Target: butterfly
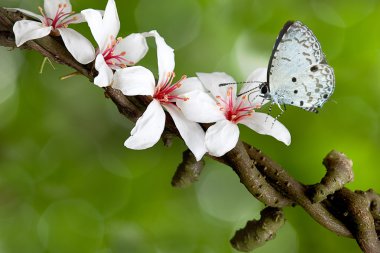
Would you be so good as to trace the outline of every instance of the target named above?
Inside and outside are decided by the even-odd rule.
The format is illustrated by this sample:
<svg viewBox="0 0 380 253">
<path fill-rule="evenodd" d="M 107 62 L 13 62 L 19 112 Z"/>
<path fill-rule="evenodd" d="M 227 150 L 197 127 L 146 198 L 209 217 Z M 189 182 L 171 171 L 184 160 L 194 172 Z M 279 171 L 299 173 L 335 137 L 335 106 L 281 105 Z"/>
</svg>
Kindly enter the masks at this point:
<svg viewBox="0 0 380 253">
<path fill-rule="evenodd" d="M 259 85 L 260 92 L 253 92 L 249 95 L 255 94 L 265 99 L 270 100 L 272 104 L 277 104 L 282 111 L 281 106 L 290 105 L 296 106 L 308 111 L 317 112 L 317 109 L 322 107 L 332 94 L 335 87 L 334 69 L 328 65 L 326 59 L 319 42 L 313 33 L 309 28 L 299 21 L 288 21 L 281 30 L 275 43 L 269 62 L 267 70 L 267 81 Z"/>
</svg>

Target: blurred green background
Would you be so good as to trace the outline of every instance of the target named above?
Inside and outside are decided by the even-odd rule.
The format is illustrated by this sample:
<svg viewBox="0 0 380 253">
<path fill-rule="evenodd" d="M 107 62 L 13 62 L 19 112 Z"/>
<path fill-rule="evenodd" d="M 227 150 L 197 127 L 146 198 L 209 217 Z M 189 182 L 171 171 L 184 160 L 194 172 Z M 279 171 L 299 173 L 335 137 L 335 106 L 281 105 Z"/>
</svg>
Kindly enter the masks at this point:
<svg viewBox="0 0 380 253">
<path fill-rule="evenodd" d="M 231 169 L 208 159 L 206 167 L 198 182 L 187 189 L 173 189 L 169 183 L 185 147 L 181 140 L 175 140 L 171 148 L 165 148 L 161 142 L 151 149 L 140 151 L 128 150 L 122 145 L 134 125 L 119 114 L 112 102 L 104 98 L 103 91 L 79 76 L 61 82 L 58 78 L 72 72 L 69 68 L 55 64 L 56 71 L 46 64 L 43 74 L 38 74 L 43 58 L 38 53 L 0 48 L 0 253 L 30 253 L 39 252 L 156 253 L 208 253 L 235 252 L 228 243 L 231 236 L 249 220 L 258 217 L 262 205 L 247 192 Z M 292 134 L 292 144 L 288 147 L 270 137 L 258 135 L 242 127 L 242 139 L 261 149 L 281 164 L 297 179 L 306 184 L 317 183 L 325 172 L 321 160 L 332 148 L 344 152 L 354 161 L 355 181 L 347 186 L 351 189 L 367 189 L 371 187 L 380 192 L 380 173 L 377 162 L 380 146 L 379 119 L 380 107 L 380 2 L 375 0 L 353 1 L 287 0 L 283 1 L 237 0 L 159 0 L 116 0 L 122 25 L 120 35 L 157 29 L 176 52 L 176 76 L 186 75 L 193 76 L 195 72 L 225 71 L 241 81 L 254 69 L 266 65 L 279 30 L 288 19 L 301 20 L 314 31 L 336 74 L 336 91 L 318 115 L 289 106 L 280 121 L 286 125 Z M 339 237 L 317 224 L 300 207 L 286 209 L 287 224 L 279 231 L 276 239 L 255 252 L 299 253 L 308 252 L 361 252 L 354 240 Z M 18 7 L 36 12 L 42 1 L 0 0 L 0 6 Z M 72 2 L 75 11 L 89 8 L 104 9 L 107 0 L 96 1 L 83 0 Z M 154 43 L 150 43 L 152 49 L 141 63 L 157 73 Z M 86 24 L 72 26 L 92 38 Z"/>
</svg>

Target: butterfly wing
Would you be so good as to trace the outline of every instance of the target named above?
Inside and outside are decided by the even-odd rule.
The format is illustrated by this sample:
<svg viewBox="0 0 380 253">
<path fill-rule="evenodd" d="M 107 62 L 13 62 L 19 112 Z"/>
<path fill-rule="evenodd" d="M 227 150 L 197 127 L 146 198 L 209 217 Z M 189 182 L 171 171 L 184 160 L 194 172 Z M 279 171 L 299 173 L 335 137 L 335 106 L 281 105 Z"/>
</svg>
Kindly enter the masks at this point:
<svg viewBox="0 0 380 253">
<path fill-rule="evenodd" d="M 334 91 L 335 84 L 334 71 L 327 63 L 319 42 L 310 29 L 298 21 L 294 22 L 290 21 L 285 24 L 278 37 L 269 62 L 267 77 L 269 88 L 269 94 L 272 101 L 278 104 L 288 104 L 300 107 L 309 111 L 315 111 L 324 104 Z"/>
</svg>

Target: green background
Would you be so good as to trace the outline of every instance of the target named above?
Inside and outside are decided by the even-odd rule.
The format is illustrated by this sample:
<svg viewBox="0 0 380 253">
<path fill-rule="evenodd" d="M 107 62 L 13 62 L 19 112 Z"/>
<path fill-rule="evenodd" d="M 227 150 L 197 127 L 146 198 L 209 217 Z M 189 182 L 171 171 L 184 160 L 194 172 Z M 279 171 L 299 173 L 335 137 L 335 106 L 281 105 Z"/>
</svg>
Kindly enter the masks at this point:
<svg viewBox="0 0 380 253">
<path fill-rule="evenodd" d="M 43 58 L 38 53 L 0 48 L 0 252 L 31 253 L 37 252 L 156 253 L 192 252 L 213 253 L 235 252 L 228 243 L 235 230 L 243 226 L 247 220 L 259 217 L 259 211 L 264 206 L 248 193 L 230 168 L 206 159 L 207 164 L 198 182 L 186 189 L 176 189 L 170 186 L 171 178 L 186 146 L 179 140 L 175 140 L 171 148 L 166 148 L 161 142 L 150 149 L 142 151 L 128 150 L 122 145 L 134 125 L 120 115 L 110 100 L 105 99 L 102 90 L 81 77 L 60 81 L 60 77 L 73 72 L 69 68 L 55 64 L 56 71 L 46 64 L 43 74 L 38 74 Z M 287 20 L 301 20 L 312 29 L 320 41 L 329 63 L 334 67 L 336 76 L 336 91 L 318 115 L 289 106 L 280 120 L 291 132 L 292 144 L 288 147 L 270 137 L 259 135 L 241 126 L 242 139 L 261 149 L 285 167 L 292 176 L 306 184 L 317 183 L 325 172 L 321 160 L 332 148 L 344 152 L 354 161 L 355 182 L 349 184 L 348 188 L 366 190 L 371 187 L 380 192 L 380 172 L 378 166 L 380 142 L 379 116 L 380 108 L 380 2 L 375 0 L 353 1 L 319 1 L 200 0 L 196 1 L 150 0 L 116 0 L 121 21 L 120 36 L 157 29 L 176 52 L 176 74 L 192 76 L 197 72 L 224 71 L 242 81 L 257 67 L 266 66 L 277 34 Z M 319 225 L 300 208 L 286 208 L 287 223 L 278 233 L 277 238 L 255 252 L 301 253 L 306 252 L 361 252 L 354 240 L 339 237 Z M 35 11 L 42 1 L 0 0 L 0 6 L 19 7 Z M 74 11 L 89 8 L 104 9 L 106 1 L 86 1 L 73 1 Z M 151 49 L 141 64 L 157 72 L 155 49 L 151 40 Z M 92 38 L 86 24 L 71 26 Z"/>
</svg>

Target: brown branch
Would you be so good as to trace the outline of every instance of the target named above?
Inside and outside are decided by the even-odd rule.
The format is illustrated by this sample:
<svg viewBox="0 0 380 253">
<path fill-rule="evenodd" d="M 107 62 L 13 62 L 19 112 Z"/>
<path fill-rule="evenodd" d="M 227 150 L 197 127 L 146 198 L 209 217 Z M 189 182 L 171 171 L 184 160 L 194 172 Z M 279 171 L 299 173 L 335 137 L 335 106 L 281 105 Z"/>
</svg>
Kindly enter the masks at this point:
<svg viewBox="0 0 380 253">
<path fill-rule="evenodd" d="M 248 154 L 243 143 L 239 141 L 234 149 L 228 152 L 225 156 L 228 165 L 231 166 L 240 178 L 241 183 L 245 186 L 250 193 L 262 202 L 269 206 L 276 207 L 283 207 L 291 204 L 293 202 L 285 196 L 280 192 L 275 190 L 272 185 L 267 182 L 265 176 L 257 169 L 255 160 L 251 159 Z"/>
<path fill-rule="evenodd" d="M 183 188 L 188 186 L 197 181 L 204 167 L 205 163 L 203 159 L 199 161 L 196 161 L 196 159 L 189 149 L 183 152 L 183 161 L 178 167 L 173 177 L 171 182 L 172 186 L 180 188 Z"/>
<path fill-rule="evenodd" d="M 240 251 L 248 252 L 263 245 L 268 241 L 274 239 L 277 231 L 281 228 L 285 221 L 284 215 L 281 209 L 272 207 L 267 207 L 260 212 L 261 216 L 260 220 L 254 220 L 248 221 L 245 227 L 237 231 L 234 236 L 230 241 L 234 248 Z"/>
<path fill-rule="evenodd" d="M 325 199 L 329 195 L 342 188 L 347 183 L 352 181 L 354 177 L 352 166 L 352 161 L 343 154 L 334 150 L 328 154 L 323 161 L 323 163 L 327 170 L 326 175 L 322 179 L 320 183 L 310 186 L 308 191 L 311 199 L 314 203 L 319 202 Z"/>
<path fill-rule="evenodd" d="M 362 249 L 367 252 L 376 252 L 379 242 L 376 233 L 375 223 L 380 221 L 378 210 L 379 200 L 372 195 L 363 196 L 352 192 L 347 189 L 338 190 L 344 183 L 335 188 L 329 198 L 315 204 L 307 197 L 307 187 L 293 178 L 280 166 L 257 149 L 239 141 L 235 148 L 222 157 L 212 157 L 213 159 L 231 166 L 239 177 L 241 182 L 252 195 L 268 206 L 277 207 L 284 207 L 292 205 L 299 205 L 316 221 L 326 228 L 341 236 L 354 237 Z M 33 50 L 54 61 L 69 66 L 86 77 L 92 82 L 97 73 L 93 68 L 93 64 L 83 65 L 77 63 L 64 46 L 61 38 L 49 36 L 44 38 L 25 43 L 21 48 Z M 121 92 L 110 87 L 104 89 L 106 97 L 111 99 L 121 113 L 131 120 L 136 121 L 152 98 L 148 97 L 126 97 Z M 15 48 L 14 37 L 12 27 L 15 22 L 26 17 L 17 12 L 10 12 L 0 7 L 0 46 Z M 165 132 L 169 135 L 179 135 L 171 118 L 167 117 Z M 351 165 L 345 157 L 345 165 L 351 169 Z M 350 211 L 347 214 L 346 209 Z"/>
<path fill-rule="evenodd" d="M 362 195 L 351 191 L 345 188 L 344 188 L 329 197 L 333 204 L 331 206 L 332 210 L 336 212 L 340 219 L 345 223 L 352 233 L 358 243 L 360 247 L 364 252 L 371 253 L 380 253 L 380 243 L 375 229 L 375 225 L 374 218 L 371 213 L 370 208 L 370 203 L 369 199 Z"/>
<path fill-rule="evenodd" d="M 351 237 L 351 233 L 342 222 L 332 215 L 326 208 L 323 203 L 313 203 L 306 194 L 307 188 L 303 185 L 294 179 L 279 165 L 259 150 L 246 144 L 245 144 L 250 156 L 253 160 L 257 161 L 257 165 L 261 172 L 265 174 L 272 184 L 281 192 L 303 208 L 312 217 L 323 226 L 337 234 L 342 236 Z"/>
</svg>

